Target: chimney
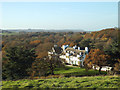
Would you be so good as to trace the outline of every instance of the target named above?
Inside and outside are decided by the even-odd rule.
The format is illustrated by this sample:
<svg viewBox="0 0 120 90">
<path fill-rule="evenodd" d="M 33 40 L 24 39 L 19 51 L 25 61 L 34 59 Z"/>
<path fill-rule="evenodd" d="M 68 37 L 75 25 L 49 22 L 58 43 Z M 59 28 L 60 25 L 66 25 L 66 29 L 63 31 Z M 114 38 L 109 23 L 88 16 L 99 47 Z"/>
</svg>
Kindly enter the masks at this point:
<svg viewBox="0 0 120 90">
<path fill-rule="evenodd" d="M 65 50 L 65 45 L 62 46 L 63 50 Z"/>
<path fill-rule="evenodd" d="M 54 45 L 54 47 L 57 47 L 57 45 Z"/>
<path fill-rule="evenodd" d="M 81 55 L 82 55 L 81 51 L 80 54 Z"/>
<path fill-rule="evenodd" d="M 76 45 L 72 47 L 75 49 L 78 47 Z"/>
<path fill-rule="evenodd" d="M 88 47 L 85 47 L 85 51 L 88 52 Z"/>
<path fill-rule="evenodd" d="M 80 47 L 78 47 L 78 50 L 80 50 Z"/>
</svg>

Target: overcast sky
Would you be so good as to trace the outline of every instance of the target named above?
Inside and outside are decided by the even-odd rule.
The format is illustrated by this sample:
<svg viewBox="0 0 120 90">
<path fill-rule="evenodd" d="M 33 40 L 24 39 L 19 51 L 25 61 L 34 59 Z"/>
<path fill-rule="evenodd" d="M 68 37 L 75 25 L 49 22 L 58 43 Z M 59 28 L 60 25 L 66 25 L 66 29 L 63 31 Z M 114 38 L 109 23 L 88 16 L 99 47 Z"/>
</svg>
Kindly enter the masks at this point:
<svg viewBox="0 0 120 90">
<path fill-rule="evenodd" d="M 116 2 L 3 2 L 2 5 L 2 29 L 29 29 L 27 28 L 36 29 L 81 29 L 90 31 L 93 30 L 100 30 L 106 28 L 117 27 L 118 25 L 118 3 Z"/>
</svg>

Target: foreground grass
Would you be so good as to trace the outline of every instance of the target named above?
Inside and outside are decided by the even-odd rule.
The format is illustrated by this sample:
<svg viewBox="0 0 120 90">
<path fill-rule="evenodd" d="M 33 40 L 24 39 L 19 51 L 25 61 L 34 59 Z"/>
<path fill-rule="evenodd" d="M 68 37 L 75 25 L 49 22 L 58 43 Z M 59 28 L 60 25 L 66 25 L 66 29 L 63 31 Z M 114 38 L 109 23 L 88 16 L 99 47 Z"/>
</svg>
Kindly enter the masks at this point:
<svg viewBox="0 0 120 90">
<path fill-rule="evenodd" d="M 9 81 L 3 81 L 2 88 L 30 88 L 28 89 L 37 88 L 119 88 L 120 90 L 120 77 L 118 76 L 94 76 L 96 77 L 90 76 L 92 77 L 69 77 L 71 78 L 64 77 L 60 78 L 44 79 L 29 80 L 25 80 Z"/>
</svg>

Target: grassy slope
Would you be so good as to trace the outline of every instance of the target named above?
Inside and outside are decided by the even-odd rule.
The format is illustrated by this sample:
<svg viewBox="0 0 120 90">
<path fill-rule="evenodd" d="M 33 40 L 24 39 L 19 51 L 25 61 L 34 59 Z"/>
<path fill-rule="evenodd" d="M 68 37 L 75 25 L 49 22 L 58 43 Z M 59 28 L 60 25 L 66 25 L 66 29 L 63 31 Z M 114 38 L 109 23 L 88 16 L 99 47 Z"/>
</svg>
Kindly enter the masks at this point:
<svg viewBox="0 0 120 90">
<path fill-rule="evenodd" d="M 97 75 L 100 73 L 98 71 L 92 70 L 92 69 L 87 72 L 86 73 L 85 68 L 75 67 L 71 67 L 67 66 L 64 68 L 58 68 L 53 72 L 56 74 L 61 74 L 67 76 L 86 76 Z M 102 71 L 102 74 L 106 74 L 106 72 Z"/>
<path fill-rule="evenodd" d="M 94 75 L 98 74 L 98 71 L 90 70 L 87 72 L 86 73 L 84 68 L 74 67 L 68 67 L 68 66 L 65 68 L 58 68 L 53 72 L 58 75 L 64 75 L 58 78 L 54 78 L 50 77 L 49 79 L 42 79 L 26 80 L 28 79 L 13 81 L 3 81 L 3 88 L 119 88 L 120 86 L 120 77 L 116 76 L 98 76 L 92 77 L 94 76 L 88 77 L 63 77 L 66 76 L 81 76 L 90 75 Z M 102 72 L 103 74 L 106 72 Z"/>
<path fill-rule="evenodd" d="M 3 88 L 119 88 L 120 86 L 120 77 L 116 76 L 96 76 L 94 77 L 75 77 L 65 78 L 67 77 L 60 78 L 44 79 L 29 80 L 25 80 L 9 81 L 3 81 Z"/>
</svg>

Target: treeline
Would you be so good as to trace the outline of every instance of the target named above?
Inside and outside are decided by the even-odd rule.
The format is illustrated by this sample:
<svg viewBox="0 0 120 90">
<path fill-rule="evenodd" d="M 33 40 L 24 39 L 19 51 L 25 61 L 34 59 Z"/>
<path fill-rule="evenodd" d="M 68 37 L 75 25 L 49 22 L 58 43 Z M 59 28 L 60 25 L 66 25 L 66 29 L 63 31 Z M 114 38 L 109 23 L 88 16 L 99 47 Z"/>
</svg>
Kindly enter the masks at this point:
<svg viewBox="0 0 120 90">
<path fill-rule="evenodd" d="M 22 34 L 22 33 L 18 35 L 3 35 L 3 39 L 2 44 L 3 51 L 8 48 L 14 46 L 20 46 L 24 45 L 23 46 L 30 49 L 35 48 L 36 53 L 38 56 L 38 58 L 41 58 L 47 55 L 47 51 L 50 50 L 53 45 L 56 44 L 60 46 L 65 43 L 70 44 L 68 43 L 72 44 L 69 46 L 72 46 L 76 44 L 82 40 L 85 33 L 75 33 L 71 32 L 65 33 L 60 32 L 62 33 L 42 32 L 32 32 L 30 33 L 26 33 Z"/>
<path fill-rule="evenodd" d="M 119 46 L 118 41 L 118 30 L 114 28 L 109 28 L 111 29 L 107 29 L 99 31 L 89 33 L 83 32 L 75 33 L 77 32 L 33 32 L 21 33 L 18 35 L 3 35 L 2 46 L 3 64 L 3 69 L 5 73 L 4 67 L 8 61 L 12 60 L 10 59 L 8 59 L 8 53 L 7 51 L 12 48 L 17 47 L 24 47 L 24 50 L 34 50 L 36 56 L 34 60 L 30 63 L 31 67 L 29 67 L 29 69 L 32 68 L 33 63 L 38 59 L 44 59 L 42 58 L 47 57 L 47 52 L 52 49 L 51 48 L 54 44 L 58 44 L 56 45 L 60 46 L 64 44 L 70 44 L 68 45 L 72 46 L 76 45 L 82 47 L 80 48 L 88 47 L 90 52 L 91 49 L 99 49 L 105 52 L 105 54 L 109 55 L 110 56 L 110 60 L 112 60 L 114 64 L 111 63 L 111 66 L 115 66 L 115 63 L 117 63 L 119 64 L 118 60 L 120 55 L 120 51 L 118 47 Z M 27 63 L 22 63 L 27 65 L 29 61 L 29 60 L 25 62 Z M 4 73 L 3 77 L 5 75 Z M 17 57 L 16 59 L 18 59 Z M 12 53 L 12 50 L 11 51 Z M 13 55 L 14 57 L 14 54 Z M 38 73 L 39 75 L 39 72 Z"/>
<path fill-rule="evenodd" d="M 118 30 L 117 30 L 113 28 L 110 29 L 107 29 L 99 31 L 88 33 L 82 32 L 84 33 L 80 32 L 79 33 L 67 32 L 69 33 L 65 32 L 66 33 L 62 32 L 58 33 L 50 32 L 33 32 L 23 33 L 25 34 L 20 33 L 19 35 L 3 35 L 2 47 L 2 51 L 3 51 L 8 48 L 10 47 L 19 46 L 23 46 L 29 49 L 35 48 L 36 53 L 38 56 L 38 58 L 41 58 L 47 55 L 47 51 L 50 50 L 53 45 L 56 44 L 59 46 L 63 45 L 64 44 L 69 44 L 70 46 L 77 45 L 81 47 L 89 47 L 89 49 L 93 49 L 98 48 L 104 50 L 106 50 L 107 53 L 107 50 L 112 50 L 111 46 L 114 44 L 118 44 L 118 35 L 117 37 L 118 33 Z"/>
<path fill-rule="evenodd" d="M 52 56 L 51 58 L 47 57 L 41 58 L 41 59 L 36 58 L 37 56 L 34 49 L 28 49 L 23 46 L 15 46 L 17 47 L 12 47 L 6 50 L 6 57 L 3 57 L 2 74 L 3 81 L 4 80 L 13 80 L 27 78 L 31 78 L 31 79 L 36 76 L 46 76 L 52 74 L 53 76 L 55 68 L 61 67 L 65 67 L 64 66 L 57 56 Z"/>
</svg>

